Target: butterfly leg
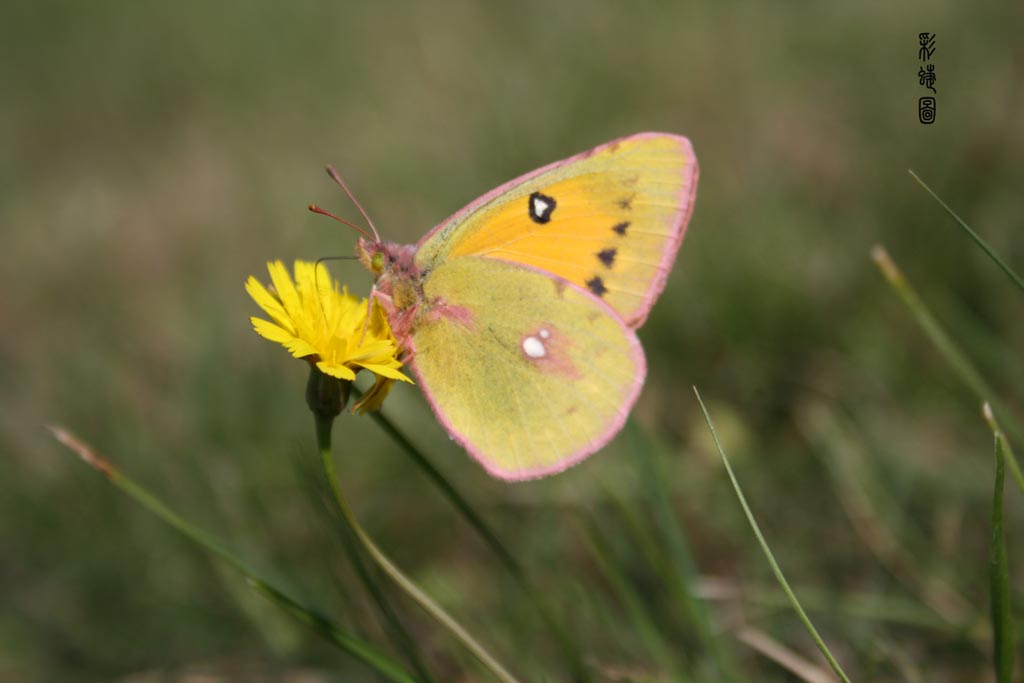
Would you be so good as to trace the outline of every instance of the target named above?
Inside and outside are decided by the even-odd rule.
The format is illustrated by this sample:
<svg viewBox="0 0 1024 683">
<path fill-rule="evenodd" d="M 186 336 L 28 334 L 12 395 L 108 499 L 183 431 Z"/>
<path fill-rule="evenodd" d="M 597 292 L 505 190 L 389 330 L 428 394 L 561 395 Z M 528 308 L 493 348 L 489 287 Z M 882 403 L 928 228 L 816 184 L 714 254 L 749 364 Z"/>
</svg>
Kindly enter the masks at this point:
<svg viewBox="0 0 1024 683">
<path fill-rule="evenodd" d="M 376 300 L 386 313 L 392 332 L 398 341 L 401 349 L 406 350 L 411 346 L 408 342 L 418 309 L 418 303 L 400 311 L 395 304 L 392 296 L 375 287 L 371 291 L 371 301 Z"/>
</svg>

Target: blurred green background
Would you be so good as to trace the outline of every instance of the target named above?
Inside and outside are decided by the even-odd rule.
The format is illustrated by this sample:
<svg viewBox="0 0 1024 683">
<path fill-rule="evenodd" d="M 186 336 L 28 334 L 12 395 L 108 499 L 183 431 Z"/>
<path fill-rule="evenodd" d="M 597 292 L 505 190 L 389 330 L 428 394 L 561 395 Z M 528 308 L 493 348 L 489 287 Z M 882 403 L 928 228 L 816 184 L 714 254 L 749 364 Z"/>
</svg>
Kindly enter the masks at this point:
<svg viewBox="0 0 1024 683">
<path fill-rule="evenodd" d="M 636 543 L 625 509 L 666 543 L 652 503 L 652 466 L 689 545 L 718 639 L 744 680 L 795 680 L 746 641 L 756 632 L 823 666 L 805 632 L 782 602 L 711 444 L 690 386 L 700 386 L 767 539 L 837 657 L 858 680 L 978 681 L 989 675 L 986 576 L 993 442 L 976 399 L 929 344 L 868 256 L 882 242 L 1000 396 L 1020 415 L 1024 299 L 906 172 L 912 167 L 1011 263 L 1024 268 L 1021 211 L 1024 176 L 1024 5 L 1009 2 L 811 3 L 664 2 L 368 3 L 318 2 L 141 2 L 12 2 L 0 9 L 0 269 L 0 679 L 15 681 L 377 681 L 376 673 L 318 640 L 54 443 L 42 425 L 65 424 L 176 508 L 347 627 L 386 648 L 389 643 L 332 530 L 312 506 L 306 476 L 316 465 L 312 425 L 302 398 L 306 369 L 252 333 L 247 317 L 258 311 L 241 286 L 250 273 L 266 281 L 265 261 L 350 254 L 353 233 L 304 209 L 309 201 L 356 216 L 321 167 L 336 164 L 388 239 L 410 242 L 472 198 L 523 172 L 632 132 L 662 129 L 692 138 L 702 167 L 696 210 L 668 288 L 641 333 L 652 371 L 631 425 L 607 450 L 557 478 L 514 486 L 492 480 L 442 433 L 415 387 L 396 387 L 384 411 L 424 448 L 514 552 L 579 643 L 595 680 L 707 680 L 707 657 Z M 449 505 L 371 419 L 346 416 L 336 426 L 342 480 L 360 518 L 385 549 L 525 680 L 568 680 L 558 649 L 517 586 Z M 406 599 L 392 597 L 439 680 L 486 680 L 470 658 Z M 936 33 L 937 117 L 933 126 L 918 123 L 918 32 Z M 1024 567 L 1020 492 L 1006 496 L 1011 569 Z M 364 295 L 371 280 L 356 264 L 332 264 L 332 272 Z M 612 557 L 626 592 L 601 567 Z"/>
</svg>

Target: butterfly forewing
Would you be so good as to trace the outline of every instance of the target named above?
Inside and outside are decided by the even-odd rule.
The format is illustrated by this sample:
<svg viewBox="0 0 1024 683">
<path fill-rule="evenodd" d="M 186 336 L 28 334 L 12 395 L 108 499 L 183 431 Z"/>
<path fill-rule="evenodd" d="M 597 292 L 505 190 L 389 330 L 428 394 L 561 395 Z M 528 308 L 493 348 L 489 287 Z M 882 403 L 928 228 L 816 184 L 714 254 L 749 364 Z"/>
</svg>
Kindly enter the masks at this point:
<svg viewBox="0 0 1024 683">
<path fill-rule="evenodd" d="M 689 141 L 681 136 L 649 133 L 624 138 L 523 176 L 485 195 L 437 227 L 420 244 L 416 263 L 428 273 L 438 265 L 460 257 L 477 256 L 527 265 L 557 275 L 603 299 L 631 328 L 640 326 L 664 285 L 692 210 L 699 168 Z"/>
</svg>

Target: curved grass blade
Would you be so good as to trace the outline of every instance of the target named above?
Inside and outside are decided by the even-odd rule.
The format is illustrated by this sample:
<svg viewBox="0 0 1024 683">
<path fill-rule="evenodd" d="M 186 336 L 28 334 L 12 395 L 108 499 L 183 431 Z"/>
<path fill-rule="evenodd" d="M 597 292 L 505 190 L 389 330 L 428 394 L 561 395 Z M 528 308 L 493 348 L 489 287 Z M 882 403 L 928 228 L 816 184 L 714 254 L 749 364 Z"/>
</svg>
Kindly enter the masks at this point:
<svg viewBox="0 0 1024 683">
<path fill-rule="evenodd" d="M 517 679 L 460 623 L 401 571 L 375 543 L 356 518 L 339 483 L 331 447 L 331 433 L 335 415 L 327 415 L 314 412 L 317 442 L 325 475 L 330 485 L 339 511 L 364 550 L 390 579 L 436 621 L 447 629 L 495 678 L 503 683 L 519 683 Z"/>
<path fill-rule="evenodd" d="M 700 405 L 717 449 L 720 455 L 738 499 L 760 546 L 779 584 L 805 628 L 839 679 L 845 683 L 850 683 L 850 680 L 821 637 L 807 615 L 785 577 L 766 541 L 747 502 L 720 442 L 709 413 L 700 396 L 699 391 L 694 386 L 694 392 Z"/>
<path fill-rule="evenodd" d="M 1010 596 L 1009 571 L 1003 527 L 1003 496 L 1005 449 L 1005 440 L 997 424 L 993 430 L 995 445 L 995 481 L 993 497 L 989 571 L 991 613 L 994 642 L 994 665 L 997 683 L 1011 683 L 1014 665 L 1014 634 Z M 990 407 L 986 404 L 983 409 L 990 424 L 994 424 L 994 420 Z"/>
<path fill-rule="evenodd" d="M 334 505 L 327 503 L 332 493 L 322 470 L 313 470 L 302 465 L 299 472 L 319 511 L 330 527 L 339 537 L 353 569 L 362 585 L 372 599 L 382 620 L 382 626 L 396 649 L 402 653 L 418 679 L 424 683 L 434 683 L 435 679 L 428 669 L 418 644 L 396 611 L 384 589 L 374 568 L 368 565 L 369 559 L 364 554 L 352 532 Z"/>
<path fill-rule="evenodd" d="M 741 681 L 734 655 L 724 638 L 716 637 L 706 601 L 694 594 L 694 589 L 700 578 L 687 535 L 674 509 L 664 467 L 664 448 L 630 418 L 627 424 L 627 435 L 635 442 L 634 451 L 640 453 L 639 472 L 642 489 L 652 507 L 655 528 L 649 530 L 619 496 L 614 495 L 609 485 L 605 487 L 610 498 L 616 505 L 648 560 L 660 575 L 669 592 L 692 625 L 702 647 L 712 656 L 716 681 Z M 660 537 L 661 543 L 654 539 L 656 534 Z"/>
<path fill-rule="evenodd" d="M 912 170 L 908 169 L 908 173 L 931 195 L 975 242 L 992 260 L 1020 289 L 1024 292 L 1024 280 L 1007 264 L 1001 259 L 987 242 L 971 228 Z"/>
<path fill-rule="evenodd" d="M 602 574 L 628 613 L 630 626 L 640 635 L 639 641 L 643 643 L 663 674 L 673 681 L 685 681 L 690 680 L 683 668 L 692 664 L 681 649 L 673 649 L 656 623 L 637 587 L 623 571 L 621 562 L 617 560 L 598 524 L 591 520 L 582 519 L 581 524 L 583 532 L 579 536 L 584 542 Z"/>
<path fill-rule="evenodd" d="M 372 646 L 342 629 L 334 622 L 320 613 L 304 606 L 271 584 L 247 575 L 246 580 L 253 589 L 292 615 L 298 620 L 308 625 L 328 641 L 358 657 L 369 664 L 388 679 L 397 683 L 419 683 L 419 679 L 415 678 Z"/>
<path fill-rule="evenodd" d="M 914 595 L 947 625 L 964 625 L 980 617 L 976 608 L 951 584 L 939 577 L 928 577 L 926 571 L 910 548 L 922 545 L 926 542 L 918 526 L 911 522 L 902 504 L 893 497 L 895 493 L 873 461 L 865 455 L 873 450 L 861 442 L 855 443 L 848 429 L 831 410 L 822 406 L 805 412 L 797 421 L 805 437 L 831 477 L 839 502 L 855 532 L 869 551 L 910 594 Z"/>
<path fill-rule="evenodd" d="M 260 575 L 243 560 L 228 550 L 210 534 L 187 521 L 143 487 L 125 475 L 106 459 L 74 435 L 59 427 L 50 426 L 49 430 L 57 441 L 75 453 L 86 463 L 101 473 L 117 488 L 172 527 L 243 575 L 254 589 L 312 628 L 325 639 L 369 665 L 388 680 L 398 683 L 416 683 L 416 679 L 373 645 L 346 631 L 325 616 L 303 605 Z"/>
<path fill-rule="evenodd" d="M 877 245 L 872 250 L 872 256 L 888 283 L 902 300 L 926 335 L 964 383 L 968 386 L 983 403 L 989 404 L 995 415 L 1011 417 L 1010 428 L 1019 423 L 1012 421 L 1012 415 L 998 400 L 995 393 L 949 336 L 907 281 L 884 247 Z M 1006 452 L 1006 461 L 1020 490 L 1024 493 L 1024 475 L 1012 451 L 1007 447 Z M 1024 440 L 1024 431 L 1018 428 L 1010 431 L 1017 440 Z"/>
<path fill-rule="evenodd" d="M 444 476 L 423 452 L 417 447 L 381 412 L 369 412 L 371 417 L 403 450 L 426 475 L 488 546 L 528 596 L 548 628 L 558 641 L 574 682 L 579 683 L 588 683 L 591 678 L 575 638 L 563 627 L 541 595 L 535 588 L 519 562 L 461 494 Z M 352 392 L 358 400 L 363 392 L 353 385 Z"/>
<path fill-rule="evenodd" d="M 511 552 L 507 550 L 495 534 L 475 511 L 469 503 L 444 476 L 424 453 L 417 447 L 381 412 L 371 411 L 369 415 L 412 459 L 415 464 L 420 468 L 492 550 L 511 573 L 518 578 L 524 574 L 522 568 Z M 364 394 L 353 386 L 352 393 L 358 400 Z"/>
</svg>

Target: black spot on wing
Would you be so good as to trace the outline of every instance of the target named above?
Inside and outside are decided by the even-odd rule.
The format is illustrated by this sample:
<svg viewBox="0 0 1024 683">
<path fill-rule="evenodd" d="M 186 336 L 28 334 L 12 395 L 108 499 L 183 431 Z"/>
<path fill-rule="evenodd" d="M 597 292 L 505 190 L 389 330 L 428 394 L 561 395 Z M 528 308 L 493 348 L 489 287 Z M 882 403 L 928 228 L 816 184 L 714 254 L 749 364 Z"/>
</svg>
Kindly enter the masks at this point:
<svg viewBox="0 0 1024 683">
<path fill-rule="evenodd" d="M 618 250 L 614 248 L 607 248 L 595 254 L 597 257 L 606 268 L 612 268 Z"/>
<path fill-rule="evenodd" d="M 539 192 L 534 192 L 529 196 L 528 203 L 528 212 L 531 220 L 539 224 L 544 224 L 550 221 L 557 204 L 554 198 L 543 194 Z"/>
<path fill-rule="evenodd" d="M 630 226 L 630 221 L 625 221 L 613 226 L 612 230 L 616 233 L 621 236 L 625 236 L 627 230 Z"/>
<path fill-rule="evenodd" d="M 585 282 L 590 291 L 599 297 L 604 295 L 608 291 L 604 284 L 602 279 L 598 276 L 596 276 Z"/>
<path fill-rule="evenodd" d="M 635 193 L 618 201 L 618 205 L 621 209 L 626 210 L 631 210 L 632 203 L 635 197 Z"/>
</svg>

